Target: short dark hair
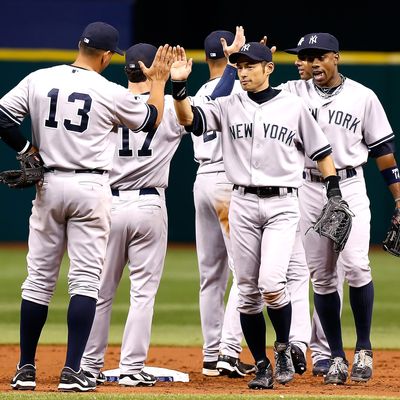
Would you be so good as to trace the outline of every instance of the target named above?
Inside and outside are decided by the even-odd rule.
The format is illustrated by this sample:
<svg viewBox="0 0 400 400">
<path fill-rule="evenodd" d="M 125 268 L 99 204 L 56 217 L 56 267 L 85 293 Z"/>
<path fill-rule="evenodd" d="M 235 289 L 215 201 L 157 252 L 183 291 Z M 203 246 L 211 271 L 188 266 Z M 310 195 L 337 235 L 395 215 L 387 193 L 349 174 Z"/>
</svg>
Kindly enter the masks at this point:
<svg viewBox="0 0 400 400">
<path fill-rule="evenodd" d="M 98 56 L 104 53 L 106 50 L 99 49 L 92 47 L 88 46 L 87 44 L 82 41 L 80 41 L 79 44 L 79 48 L 85 55 L 90 56 Z"/>
<path fill-rule="evenodd" d="M 130 82 L 135 83 L 145 82 L 147 79 L 147 78 L 140 68 L 130 68 L 127 66 L 126 65 L 124 69 L 128 79 Z"/>
</svg>

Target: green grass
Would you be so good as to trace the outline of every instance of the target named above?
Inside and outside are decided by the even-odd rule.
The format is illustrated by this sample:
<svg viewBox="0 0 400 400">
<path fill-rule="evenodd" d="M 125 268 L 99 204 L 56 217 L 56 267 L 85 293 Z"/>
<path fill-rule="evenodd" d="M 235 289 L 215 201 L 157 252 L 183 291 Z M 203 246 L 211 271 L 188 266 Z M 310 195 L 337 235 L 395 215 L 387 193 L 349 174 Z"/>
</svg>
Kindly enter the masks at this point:
<svg viewBox="0 0 400 400">
<path fill-rule="evenodd" d="M 155 345 L 200 346 L 202 342 L 198 303 L 199 278 L 194 247 L 177 247 L 173 246 L 168 249 L 164 272 L 156 300 L 151 343 Z M 398 333 L 400 329 L 400 291 L 398 287 L 400 272 L 400 260 L 383 252 L 372 250 L 370 255 L 375 287 L 375 299 L 372 334 L 374 348 L 399 349 Z M 9 248 L 2 246 L 0 250 L 1 270 L 0 315 L 0 343 L 18 343 L 19 331 L 20 287 L 26 275 L 26 248 Z M 50 305 L 48 318 L 39 343 L 65 343 L 67 335 L 66 326 L 66 314 L 68 302 L 67 287 L 67 268 L 68 260 L 65 256 L 55 295 Z M 129 280 L 125 272 L 114 302 L 110 335 L 110 342 L 116 344 L 120 343 L 129 304 Z M 345 347 L 353 348 L 355 340 L 354 325 L 346 287 L 342 321 Z M 268 323 L 268 345 L 272 345 L 274 335 Z"/>
</svg>

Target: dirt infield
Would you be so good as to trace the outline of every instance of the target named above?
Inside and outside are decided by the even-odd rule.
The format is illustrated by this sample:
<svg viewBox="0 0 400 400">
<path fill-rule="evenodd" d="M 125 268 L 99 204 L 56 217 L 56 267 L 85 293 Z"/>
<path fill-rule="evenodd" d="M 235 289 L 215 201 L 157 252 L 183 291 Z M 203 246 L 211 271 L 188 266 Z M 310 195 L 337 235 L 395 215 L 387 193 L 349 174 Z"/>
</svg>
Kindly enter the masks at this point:
<svg viewBox="0 0 400 400">
<path fill-rule="evenodd" d="M 247 383 L 251 378 L 205 377 L 201 374 L 202 358 L 201 348 L 196 347 L 152 347 L 150 350 L 147 365 L 178 370 L 189 374 L 190 383 L 174 382 L 159 382 L 153 387 L 136 387 L 130 388 L 120 387 L 115 383 L 108 383 L 98 387 L 97 393 L 150 393 L 221 394 L 266 394 L 265 392 L 253 391 L 247 388 Z M 293 395 L 297 394 L 330 395 L 336 394 L 352 396 L 361 395 L 394 397 L 400 395 L 399 385 L 400 379 L 400 351 L 374 351 L 374 375 L 372 380 L 366 384 L 358 384 L 350 382 L 342 386 L 325 386 L 321 378 L 313 377 L 310 370 L 301 376 L 296 375 L 295 379 L 290 384 L 283 386 L 276 383 L 274 389 L 267 392 L 280 395 L 289 394 Z M 37 386 L 36 391 L 47 392 L 56 391 L 60 372 L 65 359 L 65 347 L 44 345 L 38 348 L 36 361 L 37 369 Z M 11 391 L 9 381 L 15 371 L 15 366 L 18 360 L 18 346 L 10 345 L 0 345 L 0 392 Z M 119 347 L 112 346 L 107 350 L 105 369 L 111 369 L 118 368 Z M 250 363 L 251 357 L 248 349 L 244 349 L 242 360 Z M 348 359 L 352 361 L 352 352 L 347 352 Z M 272 352 L 269 348 L 268 355 L 272 358 Z"/>
</svg>

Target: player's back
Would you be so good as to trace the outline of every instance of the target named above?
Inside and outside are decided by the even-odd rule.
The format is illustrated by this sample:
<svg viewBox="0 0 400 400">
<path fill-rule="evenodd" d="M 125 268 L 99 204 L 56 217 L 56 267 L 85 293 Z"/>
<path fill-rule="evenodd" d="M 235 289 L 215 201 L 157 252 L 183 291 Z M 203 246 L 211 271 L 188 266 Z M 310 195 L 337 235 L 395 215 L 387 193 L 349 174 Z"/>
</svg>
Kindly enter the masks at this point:
<svg viewBox="0 0 400 400">
<path fill-rule="evenodd" d="M 124 126 L 120 126 L 118 130 L 117 144 L 114 157 L 113 167 L 110 173 L 110 183 L 112 188 L 122 190 L 129 190 L 138 189 L 146 187 L 167 188 L 168 184 L 170 165 L 172 158 L 176 151 L 182 137 L 186 132 L 182 126 L 178 124 L 173 104 L 172 96 L 166 94 L 165 99 L 164 115 L 161 122 L 157 129 L 149 132 L 133 132 Z M 148 100 L 148 95 L 137 96 L 144 101 Z"/>
<path fill-rule="evenodd" d="M 45 163 L 49 167 L 72 169 L 89 168 L 110 169 L 114 149 L 110 142 L 110 134 L 121 120 L 126 119 L 137 125 L 144 120 L 143 111 L 148 112 L 148 107 L 141 106 L 135 118 L 135 103 L 140 103 L 131 95 L 121 86 L 110 82 L 96 72 L 68 65 L 61 65 L 55 67 L 39 70 L 30 74 L 3 99 L 6 104 L 6 108 L 20 121 L 28 112 L 31 118 L 33 143 L 38 147 Z"/>
</svg>

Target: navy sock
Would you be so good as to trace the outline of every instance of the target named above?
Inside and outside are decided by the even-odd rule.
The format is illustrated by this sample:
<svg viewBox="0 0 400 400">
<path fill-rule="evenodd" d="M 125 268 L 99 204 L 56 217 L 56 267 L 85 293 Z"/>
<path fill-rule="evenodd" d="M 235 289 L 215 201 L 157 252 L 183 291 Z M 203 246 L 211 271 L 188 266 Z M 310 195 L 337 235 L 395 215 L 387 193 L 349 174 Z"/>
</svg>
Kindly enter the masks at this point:
<svg viewBox="0 0 400 400">
<path fill-rule="evenodd" d="M 368 350 L 372 349 L 370 338 L 370 334 L 372 321 L 372 316 L 374 297 L 374 288 L 372 280 L 371 282 L 364 286 L 359 288 L 349 287 L 349 297 L 355 323 L 357 337 L 356 350 L 364 349 Z"/>
<path fill-rule="evenodd" d="M 68 330 L 68 342 L 65 366 L 69 367 L 75 371 L 79 371 L 82 356 L 88 339 L 95 315 L 96 305 L 96 300 L 91 297 L 80 295 L 76 295 L 71 298 L 69 305 L 67 318 Z"/>
<path fill-rule="evenodd" d="M 263 360 L 268 360 L 266 353 L 266 326 L 264 316 L 262 312 L 257 314 L 248 314 L 240 313 L 240 317 L 241 325 L 244 337 L 249 348 L 254 358 L 255 362 Z"/>
<path fill-rule="evenodd" d="M 22 366 L 26 364 L 30 364 L 35 365 L 35 357 L 37 346 L 41 332 L 46 321 L 48 312 L 48 306 L 47 306 L 23 299 L 21 303 L 20 316 L 20 358 L 19 365 Z"/>
<path fill-rule="evenodd" d="M 340 299 L 337 291 L 330 294 L 322 295 L 314 293 L 314 304 L 321 322 L 321 323 L 331 351 L 332 358 L 339 357 L 345 358 L 345 353 L 343 347 L 341 328 L 340 309 Z"/>
<path fill-rule="evenodd" d="M 283 307 L 278 309 L 273 309 L 267 306 L 267 311 L 270 319 L 275 331 L 276 335 L 276 341 L 280 343 L 289 343 L 289 335 L 291 323 L 292 310 L 291 303 L 289 303 Z"/>
</svg>

